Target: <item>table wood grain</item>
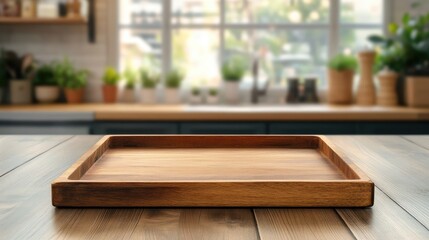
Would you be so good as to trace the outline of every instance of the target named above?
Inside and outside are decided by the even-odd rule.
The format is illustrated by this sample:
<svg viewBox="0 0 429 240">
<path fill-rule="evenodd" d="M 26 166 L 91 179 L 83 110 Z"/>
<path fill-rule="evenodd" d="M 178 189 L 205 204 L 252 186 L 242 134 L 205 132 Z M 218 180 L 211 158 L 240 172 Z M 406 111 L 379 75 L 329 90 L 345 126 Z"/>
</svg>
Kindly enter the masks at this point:
<svg viewBox="0 0 429 240">
<path fill-rule="evenodd" d="M 330 141 L 347 154 L 351 160 L 369 176 L 376 185 L 375 207 L 366 209 L 330 208 L 319 209 L 297 208 L 219 208 L 214 209 L 200 208 L 180 208 L 82 209 L 57 209 L 51 206 L 50 182 L 61 174 L 92 145 L 99 140 L 99 136 L 0 136 L 0 172 L 5 173 L 0 176 L 0 239 L 251 239 L 429 239 L 429 136 L 336 136 L 328 137 Z"/>
</svg>

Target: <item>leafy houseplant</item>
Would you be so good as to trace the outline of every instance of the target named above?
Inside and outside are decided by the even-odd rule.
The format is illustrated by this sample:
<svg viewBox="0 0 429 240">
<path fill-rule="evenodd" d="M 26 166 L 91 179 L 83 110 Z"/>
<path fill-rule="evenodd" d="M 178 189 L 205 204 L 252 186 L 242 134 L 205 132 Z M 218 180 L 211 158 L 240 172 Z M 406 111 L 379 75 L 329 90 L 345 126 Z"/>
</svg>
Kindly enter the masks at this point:
<svg viewBox="0 0 429 240">
<path fill-rule="evenodd" d="M 379 47 L 379 53 L 377 67 L 378 71 L 386 67 L 400 74 L 401 76 L 398 86 L 398 91 L 401 102 L 404 102 L 404 78 L 407 78 L 405 88 L 407 95 L 406 101 L 409 105 L 416 106 L 429 106 L 429 98 L 418 94 L 419 91 L 426 95 L 425 92 L 429 91 L 429 13 L 415 17 L 411 17 L 408 13 L 403 16 L 401 24 L 393 23 L 389 25 L 389 35 L 385 36 L 373 35 L 369 37 L 369 41 Z M 417 101 L 418 98 L 422 100 Z"/>
<path fill-rule="evenodd" d="M 58 100 L 60 92 L 57 81 L 55 77 L 55 71 L 53 65 L 44 65 L 37 69 L 36 74 L 33 80 L 33 84 L 35 87 L 35 97 L 38 102 L 43 103 L 52 103 Z"/>
<path fill-rule="evenodd" d="M 54 66 L 55 77 L 59 83 L 59 84 L 65 91 L 67 102 L 71 104 L 80 103 L 83 101 L 84 89 L 87 83 L 88 75 L 88 71 L 84 70 L 77 70 L 68 59 L 64 59 L 63 61 L 55 63 Z"/>
<path fill-rule="evenodd" d="M 140 76 L 142 84 L 142 102 L 148 104 L 154 104 L 156 101 L 156 87 L 160 80 L 160 76 L 159 74 L 154 72 L 150 72 L 150 71 L 145 69 L 141 69 L 140 72 Z"/>
<path fill-rule="evenodd" d="M 211 88 L 208 90 L 208 94 L 207 101 L 209 104 L 217 104 L 219 100 L 218 93 L 219 95 L 219 92 L 217 88 Z"/>
<path fill-rule="evenodd" d="M 10 51 L 3 52 L 6 69 L 6 76 L 10 83 L 9 87 L 10 95 L 10 100 L 11 104 L 27 104 L 31 103 L 32 98 L 31 93 L 31 81 L 34 76 L 35 71 L 33 61 L 33 56 L 29 54 L 19 57 L 16 52 Z"/>
<path fill-rule="evenodd" d="M 331 59 L 328 64 L 329 72 L 329 81 L 328 102 L 331 104 L 351 104 L 353 100 L 353 84 L 354 74 L 357 68 L 357 61 L 354 56 L 344 55 L 340 54 Z"/>
<path fill-rule="evenodd" d="M 104 103 L 112 103 L 116 102 L 118 89 L 117 85 L 120 80 L 120 75 L 114 68 L 108 67 L 107 69 L 106 67 L 103 77 L 103 97 Z"/>
<path fill-rule="evenodd" d="M 236 56 L 229 59 L 222 65 L 221 72 L 223 79 L 225 82 L 225 98 L 228 103 L 234 104 L 239 102 L 239 83 L 242 79 L 247 69 L 245 61 L 241 58 Z"/>
<path fill-rule="evenodd" d="M 132 69 L 128 67 L 127 67 L 123 73 L 125 88 L 123 91 L 122 96 L 122 101 L 127 103 L 131 103 L 135 102 L 136 97 L 135 96 L 135 86 L 138 80 L 138 76 L 137 72 Z"/>
<path fill-rule="evenodd" d="M 171 104 L 175 104 L 180 102 L 179 92 L 179 88 L 184 78 L 184 74 L 180 71 L 176 69 L 172 70 L 167 74 L 165 83 L 167 88 L 165 92 L 166 102 Z"/>
</svg>

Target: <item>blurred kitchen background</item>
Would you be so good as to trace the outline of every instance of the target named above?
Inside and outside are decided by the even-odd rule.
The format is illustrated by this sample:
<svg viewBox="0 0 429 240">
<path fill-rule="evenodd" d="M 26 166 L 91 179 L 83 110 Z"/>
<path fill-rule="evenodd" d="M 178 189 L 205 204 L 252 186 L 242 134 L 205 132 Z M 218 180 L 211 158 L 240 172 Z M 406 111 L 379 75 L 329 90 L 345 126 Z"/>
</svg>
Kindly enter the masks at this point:
<svg viewBox="0 0 429 240">
<path fill-rule="evenodd" d="M 0 134 L 429 134 L 429 1 L 383 0 L 120 0 L 0 0 Z"/>
</svg>

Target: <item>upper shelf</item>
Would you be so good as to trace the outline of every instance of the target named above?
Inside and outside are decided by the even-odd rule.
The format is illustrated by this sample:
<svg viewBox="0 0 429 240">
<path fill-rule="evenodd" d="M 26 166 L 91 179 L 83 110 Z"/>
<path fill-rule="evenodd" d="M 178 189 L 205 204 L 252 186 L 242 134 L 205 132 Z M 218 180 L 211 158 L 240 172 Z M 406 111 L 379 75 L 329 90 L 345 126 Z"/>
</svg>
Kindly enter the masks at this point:
<svg viewBox="0 0 429 240">
<path fill-rule="evenodd" d="M 81 24 L 85 24 L 87 23 L 86 19 L 81 17 L 77 18 L 32 18 L 10 17 L 0 17 L 0 25 L 13 24 L 27 24 L 25 25 L 34 24 L 40 24 L 53 25 L 74 24 L 78 25 Z"/>
</svg>

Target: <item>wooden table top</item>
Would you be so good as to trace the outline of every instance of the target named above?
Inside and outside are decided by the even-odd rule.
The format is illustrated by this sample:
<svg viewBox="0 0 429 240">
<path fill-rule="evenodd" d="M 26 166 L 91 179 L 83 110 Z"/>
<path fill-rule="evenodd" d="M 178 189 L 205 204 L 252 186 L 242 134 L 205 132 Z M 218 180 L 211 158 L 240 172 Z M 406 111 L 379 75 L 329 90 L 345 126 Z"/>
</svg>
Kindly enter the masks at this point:
<svg viewBox="0 0 429 240">
<path fill-rule="evenodd" d="M 0 136 L 0 239 L 243 239 L 247 240 L 258 239 L 423 239 L 429 239 L 429 136 L 332 136 L 328 137 L 340 150 L 348 154 L 351 160 L 372 179 L 376 186 L 375 207 L 366 209 L 330 208 L 320 209 L 292 208 L 232 208 L 210 209 L 205 208 L 183 209 L 145 209 L 141 208 L 127 209 L 56 209 L 51 204 L 50 183 L 60 175 L 100 138 L 99 136 Z"/>
<path fill-rule="evenodd" d="M 371 107 L 347 106 L 317 105 L 298 105 L 258 106 L 247 105 L 241 106 L 199 106 L 177 105 L 153 105 L 131 104 L 82 104 L 78 105 L 57 104 L 51 105 L 11 106 L 4 106 L 0 107 L 0 114 L 33 113 L 92 113 L 94 120 L 105 121 L 366 121 L 425 121 L 429 120 L 429 109 L 420 109 L 401 107 L 388 108 L 375 106 Z"/>
</svg>

